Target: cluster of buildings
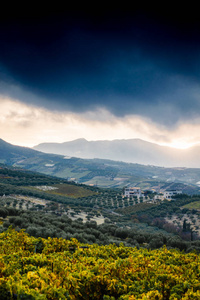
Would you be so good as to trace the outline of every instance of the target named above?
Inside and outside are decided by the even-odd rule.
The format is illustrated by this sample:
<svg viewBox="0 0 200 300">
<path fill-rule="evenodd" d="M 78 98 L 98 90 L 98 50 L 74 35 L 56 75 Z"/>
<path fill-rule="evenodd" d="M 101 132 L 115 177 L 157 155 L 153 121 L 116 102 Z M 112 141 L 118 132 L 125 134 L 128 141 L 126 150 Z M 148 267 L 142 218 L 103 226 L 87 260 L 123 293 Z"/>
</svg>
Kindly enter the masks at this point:
<svg viewBox="0 0 200 300">
<path fill-rule="evenodd" d="M 177 195 L 182 194 L 182 191 L 180 190 L 168 190 L 164 191 L 163 195 L 164 199 L 171 200 L 173 199 L 171 198 Z"/>
<path fill-rule="evenodd" d="M 124 197 L 129 197 L 127 198 L 136 197 L 138 198 L 142 196 L 142 193 L 140 188 L 136 187 L 126 187 L 124 190 Z"/>
<path fill-rule="evenodd" d="M 131 198 L 136 197 L 138 198 L 145 197 L 145 192 L 141 191 L 142 190 L 138 187 L 125 187 L 124 190 L 123 196 L 126 197 Z M 182 194 L 182 191 L 180 190 L 166 190 L 161 194 L 156 196 L 157 199 L 163 200 L 167 199 L 168 200 L 172 200 L 173 197 L 177 195 Z"/>
</svg>

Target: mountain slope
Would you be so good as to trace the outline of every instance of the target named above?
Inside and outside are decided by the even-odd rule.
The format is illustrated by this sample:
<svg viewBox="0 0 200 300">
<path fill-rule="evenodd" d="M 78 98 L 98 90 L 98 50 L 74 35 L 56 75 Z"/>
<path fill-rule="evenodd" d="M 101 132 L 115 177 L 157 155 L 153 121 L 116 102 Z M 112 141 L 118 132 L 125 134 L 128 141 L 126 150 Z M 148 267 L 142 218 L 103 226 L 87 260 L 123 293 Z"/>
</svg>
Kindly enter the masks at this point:
<svg viewBox="0 0 200 300">
<path fill-rule="evenodd" d="M 12 164 L 16 161 L 17 163 L 17 161 L 32 157 L 37 154 L 39 156 L 44 156 L 44 153 L 33 150 L 29 148 L 17 146 L 10 144 L 1 139 L 0 140 L 0 161 L 1 163 Z"/>
<path fill-rule="evenodd" d="M 179 188 L 183 190 L 187 193 L 199 193 L 200 179 L 200 169 L 196 168 L 168 168 L 136 164 L 102 159 L 83 159 L 74 157 L 68 158 L 62 155 L 48 154 L 27 148 L 11 145 L 2 140 L 0 142 L 0 162 L 8 165 L 22 168 L 46 174 L 76 181 L 80 183 L 96 185 L 103 187 L 113 187 L 122 188 L 127 185 L 139 186 L 143 189 L 152 189 L 159 190 L 162 185 L 164 189 L 169 188 Z"/>
<path fill-rule="evenodd" d="M 120 161 L 143 164 L 148 165 L 152 165 L 168 167 L 189 167 L 191 168 L 200 167 L 200 147 L 198 146 L 187 149 L 175 149 L 170 147 L 162 146 L 148 142 L 138 139 L 121 140 L 105 141 L 88 141 L 84 139 L 79 139 L 70 142 L 60 143 L 46 143 L 40 144 L 34 147 L 34 149 L 47 153 L 51 153 L 63 155 L 74 156 L 82 158 L 86 158 L 93 159 L 91 158 L 110 159 Z"/>
</svg>

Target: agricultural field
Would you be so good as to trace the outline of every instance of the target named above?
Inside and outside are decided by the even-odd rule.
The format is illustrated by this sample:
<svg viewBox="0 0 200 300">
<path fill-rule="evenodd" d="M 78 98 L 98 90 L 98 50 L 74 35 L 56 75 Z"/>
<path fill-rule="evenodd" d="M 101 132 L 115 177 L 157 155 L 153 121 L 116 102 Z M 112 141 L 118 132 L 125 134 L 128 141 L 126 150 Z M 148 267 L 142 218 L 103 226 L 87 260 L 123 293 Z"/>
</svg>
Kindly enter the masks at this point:
<svg viewBox="0 0 200 300">
<path fill-rule="evenodd" d="M 192 209 L 199 210 L 200 210 L 200 201 L 197 201 L 190 203 L 183 206 L 183 208 L 186 208 L 192 210 Z"/>
<path fill-rule="evenodd" d="M 90 190 L 85 187 L 84 188 L 76 185 L 61 183 L 62 184 L 57 184 L 50 186 L 36 186 L 35 188 L 49 193 L 51 194 L 67 196 L 69 197 L 76 198 L 91 196 L 96 194 L 96 193 Z"/>
<path fill-rule="evenodd" d="M 126 214 L 129 213 L 136 213 L 140 211 L 143 211 L 154 206 L 156 204 L 150 203 L 144 202 L 146 203 L 139 203 L 136 205 L 125 207 L 120 209 L 120 208 L 116 210 L 117 212 Z"/>
</svg>

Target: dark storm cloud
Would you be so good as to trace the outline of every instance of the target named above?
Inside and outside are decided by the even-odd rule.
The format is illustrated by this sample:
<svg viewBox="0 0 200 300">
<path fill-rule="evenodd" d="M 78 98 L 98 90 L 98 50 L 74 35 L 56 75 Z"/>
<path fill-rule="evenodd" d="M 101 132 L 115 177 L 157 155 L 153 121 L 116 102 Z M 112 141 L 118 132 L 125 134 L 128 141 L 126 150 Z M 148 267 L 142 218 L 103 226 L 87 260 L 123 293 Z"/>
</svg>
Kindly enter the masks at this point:
<svg viewBox="0 0 200 300">
<path fill-rule="evenodd" d="M 117 115 L 139 114 L 155 118 L 159 121 L 170 124 L 181 118 L 190 118 L 195 116 L 199 108 L 200 50 L 199 24 L 194 15 L 194 21 L 179 17 L 172 18 L 172 15 L 161 15 L 139 10 L 129 13 L 105 13 L 98 16 L 78 13 L 48 14 L 37 17 L 31 16 L 5 19 L 0 22 L 0 37 L 1 41 L 0 56 L 1 93 L 16 97 L 21 100 L 56 109 L 66 109 L 78 112 L 86 111 L 99 106 L 104 107 Z M 33 97 L 27 97 L 27 92 L 31 93 Z"/>
</svg>

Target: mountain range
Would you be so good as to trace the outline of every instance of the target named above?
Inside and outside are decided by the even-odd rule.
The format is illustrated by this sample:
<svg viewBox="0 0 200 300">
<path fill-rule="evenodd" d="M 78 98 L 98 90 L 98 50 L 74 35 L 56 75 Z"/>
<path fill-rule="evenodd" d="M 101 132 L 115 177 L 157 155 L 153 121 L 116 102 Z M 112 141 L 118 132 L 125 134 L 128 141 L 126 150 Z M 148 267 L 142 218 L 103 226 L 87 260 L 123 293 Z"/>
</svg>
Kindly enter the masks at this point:
<svg viewBox="0 0 200 300">
<path fill-rule="evenodd" d="M 54 154 L 48 154 L 28 148 L 12 145 L 0 139 L 0 163 L 6 165 L 16 168 L 21 168 L 37 172 L 70 180 L 89 185 L 97 185 L 98 187 L 111 188 L 122 188 L 127 185 L 132 186 L 137 186 L 143 189 L 165 190 L 168 189 L 179 189 L 188 194 L 196 194 L 200 193 L 200 168 L 185 168 L 181 167 L 167 168 L 157 166 L 123 162 L 105 159 L 85 159 Z"/>
<path fill-rule="evenodd" d="M 102 159 L 108 159 L 125 162 L 167 167 L 182 167 L 195 168 L 200 167 L 200 145 L 185 149 L 178 149 L 165 146 L 162 146 L 139 139 L 135 139 L 106 141 L 88 141 L 84 139 L 78 139 L 73 141 L 61 143 L 43 143 L 36 146 L 33 149 L 47 153 L 51 153 L 68 156 L 72 156 L 89 159 L 97 158 Z"/>
</svg>

